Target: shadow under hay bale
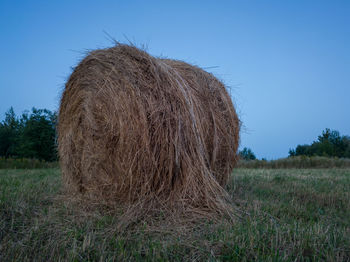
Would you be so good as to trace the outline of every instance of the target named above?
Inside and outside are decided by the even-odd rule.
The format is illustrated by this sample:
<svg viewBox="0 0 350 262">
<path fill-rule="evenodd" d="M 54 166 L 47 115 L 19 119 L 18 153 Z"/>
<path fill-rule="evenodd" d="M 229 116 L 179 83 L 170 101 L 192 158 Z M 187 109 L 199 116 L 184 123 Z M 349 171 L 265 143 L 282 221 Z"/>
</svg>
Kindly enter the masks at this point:
<svg viewBox="0 0 350 262">
<path fill-rule="evenodd" d="M 133 46 L 119 44 L 111 48 L 93 51 L 77 66 L 67 82 L 61 101 L 59 114 L 58 135 L 60 162 L 64 184 L 68 195 L 81 197 L 127 208 L 125 216 L 138 219 L 158 210 L 170 211 L 168 214 L 186 216 L 215 216 L 227 213 L 230 208 L 224 187 L 237 161 L 237 153 L 240 123 L 229 95 L 221 82 L 212 75 L 195 66 L 179 61 L 155 58 Z"/>
</svg>

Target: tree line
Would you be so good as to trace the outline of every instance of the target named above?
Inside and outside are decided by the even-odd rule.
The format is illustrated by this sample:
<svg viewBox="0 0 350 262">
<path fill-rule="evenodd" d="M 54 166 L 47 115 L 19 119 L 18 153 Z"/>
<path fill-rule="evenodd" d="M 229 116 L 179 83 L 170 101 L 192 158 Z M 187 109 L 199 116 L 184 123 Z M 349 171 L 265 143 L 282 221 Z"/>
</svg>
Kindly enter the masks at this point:
<svg viewBox="0 0 350 262">
<path fill-rule="evenodd" d="M 317 140 L 309 144 L 299 145 L 294 149 L 289 149 L 289 157 L 303 156 L 314 157 L 314 156 L 327 157 L 350 158 L 350 137 L 348 136 L 340 135 L 339 131 L 326 128 L 322 133 L 322 134 L 318 136 Z M 244 147 L 239 153 L 240 158 L 244 160 L 254 160 L 256 159 L 255 155 L 251 149 Z"/>
<path fill-rule="evenodd" d="M 58 159 L 56 145 L 56 133 L 57 113 L 46 109 L 39 109 L 33 108 L 31 112 L 24 112 L 20 117 L 16 116 L 12 106 L 5 114 L 5 119 L 0 124 L 0 157 L 11 158 L 30 158 L 48 161 L 55 161 Z"/>
<path fill-rule="evenodd" d="M 298 156 L 318 156 L 331 157 L 346 158 L 350 158 L 350 137 L 348 136 L 340 135 L 339 131 L 335 130 L 331 130 L 328 128 L 323 131 L 321 135 L 319 135 L 317 140 L 310 144 L 299 145 L 294 149 L 289 150 L 289 157 Z"/>
</svg>

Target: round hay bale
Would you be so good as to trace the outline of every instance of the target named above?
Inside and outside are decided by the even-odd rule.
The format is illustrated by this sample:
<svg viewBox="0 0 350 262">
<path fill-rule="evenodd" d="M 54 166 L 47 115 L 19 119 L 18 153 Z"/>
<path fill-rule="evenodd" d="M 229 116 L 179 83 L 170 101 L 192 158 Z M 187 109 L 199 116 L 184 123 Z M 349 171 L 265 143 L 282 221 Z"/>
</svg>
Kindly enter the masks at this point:
<svg viewBox="0 0 350 262">
<path fill-rule="evenodd" d="M 204 116 L 200 120 L 199 125 L 201 129 L 201 134 L 203 134 L 206 157 L 211 171 L 221 186 L 225 186 L 231 173 L 237 162 L 237 153 L 239 142 L 240 123 L 230 97 L 226 90 L 224 85 L 216 78 L 211 74 L 205 71 L 200 68 L 181 61 L 176 60 L 162 59 L 162 61 L 166 63 L 179 72 L 181 76 L 186 82 L 191 91 L 196 108 L 196 112 L 200 112 L 199 115 Z"/>
<path fill-rule="evenodd" d="M 229 175 L 236 163 L 240 123 L 229 95 L 221 82 L 212 75 L 199 68 L 180 61 L 154 58 L 136 47 L 120 44 L 114 47 L 90 52 L 73 71 L 67 83 L 61 100 L 58 125 L 58 138 L 60 161 L 64 185 L 68 194 L 101 200 L 110 203 L 116 203 L 121 206 L 137 206 L 146 209 L 155 202 L 153 208 L 188 211 L 201 214 L 208 213 L 220 213 L 227 208 L 225 187 Z"/>
</svg>

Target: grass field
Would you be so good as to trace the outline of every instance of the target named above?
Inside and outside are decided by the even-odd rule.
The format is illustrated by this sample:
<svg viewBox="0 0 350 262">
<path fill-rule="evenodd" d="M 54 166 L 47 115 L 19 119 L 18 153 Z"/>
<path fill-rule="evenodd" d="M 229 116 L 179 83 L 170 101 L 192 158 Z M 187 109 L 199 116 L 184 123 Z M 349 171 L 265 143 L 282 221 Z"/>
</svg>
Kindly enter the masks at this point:
<svg viewBox="0 0 350 262">
<path fill-rule="evenodd" d="M 156 261 L 184 261 L 188 260 L 233 261 L 350 261 L 350 169 L 236 169 L 228 186 L 228 191 L 241 212 L 242 217 L 233 223 L 203 223 L 180 235 L 175 234 L 176 230 L 149 230 L 149 225 L 143 224 L 131 231 L 121 232 L 115 228 L 119 217 L 110 212 L 99 210 L 82 211 L 61 200 L 60 169 L 17 170 L 0 170 L 0 261 L 131 261 L 145 260 Z"/>
</svg>

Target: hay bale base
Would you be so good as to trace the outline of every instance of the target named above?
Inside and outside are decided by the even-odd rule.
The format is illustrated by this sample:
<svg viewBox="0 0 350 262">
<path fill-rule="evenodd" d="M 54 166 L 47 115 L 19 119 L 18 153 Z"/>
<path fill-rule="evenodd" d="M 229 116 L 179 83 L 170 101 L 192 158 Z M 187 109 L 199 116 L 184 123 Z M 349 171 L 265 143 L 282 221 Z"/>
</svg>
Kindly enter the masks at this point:
<svg viewBox="0 0 350 262">
<path fill-rule="evenodd" d="M 186 216 L 217 216 L 227 213 L 230 208 L 224 187 L 237 161 L 237 153 L 240 123 L 229 95 L 223 84 L 211 74 L 199 68 L 180 61 L 156 58 L 133 46 L 118 44 L 114 47 L 90 52 L 73 71 L 64 89 L 59 112 L 58 135 L 60 162 L 64 184 L 67 194 L 123 207 L 127 209 L 125 217 L 138 219 L 157 210 L 171 211 L 167 214 Z"/>
</svg>

